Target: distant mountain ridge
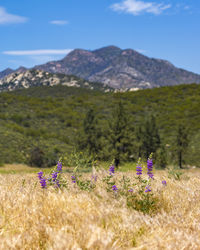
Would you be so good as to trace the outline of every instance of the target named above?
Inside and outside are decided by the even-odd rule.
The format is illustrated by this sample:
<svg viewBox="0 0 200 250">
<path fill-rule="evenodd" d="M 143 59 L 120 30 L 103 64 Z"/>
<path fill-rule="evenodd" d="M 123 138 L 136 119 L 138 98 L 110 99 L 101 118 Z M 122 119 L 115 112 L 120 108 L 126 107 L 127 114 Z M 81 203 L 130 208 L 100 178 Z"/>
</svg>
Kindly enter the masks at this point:
<svg viewBox="0 0 200 250">
<path fill-rule="evenodd" d="M 123 50 L 115 46 L 109 46 L 92 51 L 80 49 L 76 49 L 71 52 L 61 60 L 56 61 L 52 61 L 42 65 L 35 66 L 34 69 L 41 70 L 52 73 L 61 73 L 67 75 L 74 75 L 91 82 L 100 82 L 116 89 L 130 89 L 134 90 L 164 86 L 171 86 L 181 84 L 200 83 L 200 75 L 176 67 L 168 61 L 154 58 L 150 58 L 132 49 L 127 49 Z M 5 73 L 0 72 L 0 78 L 8 72 L 10 71 L 4 72 Z"/>
<path fill-rule="evenodd" d="M 7 76 L 8 75 L 12 74 L 13 73 L 17 72 L 21 73 L 27 71 L 25 70 L 29 70 L 28 69 L 22 66 L 21 65 L 18 69 L 14 70 L 10 68 L 8 68 L 4 70 L 1 72 L 0 73 L 0 79 L 1 79 Z"/>
<path fill-rule="evenodd" d="M 169 62 L 165 60 L 150 58 L 141 54 L 135 50 L 129 49 L 123 50 L 114 46 L 109 46 L 94 51 L 90 51 L 79 49 L 74 50 L 61 60 L 47 63 L 42 65 L 36 66 L 37 69 L 42 69 L 42 70 L 55 73 L 56 72 L 75 75 L 91 81 L 95 81 L 104 83 L 114 88 L 149 88 L 174 85 L 186 83 L 200 83 L 200 75 L 181 69 L 177 68 Z"/>
</svg>

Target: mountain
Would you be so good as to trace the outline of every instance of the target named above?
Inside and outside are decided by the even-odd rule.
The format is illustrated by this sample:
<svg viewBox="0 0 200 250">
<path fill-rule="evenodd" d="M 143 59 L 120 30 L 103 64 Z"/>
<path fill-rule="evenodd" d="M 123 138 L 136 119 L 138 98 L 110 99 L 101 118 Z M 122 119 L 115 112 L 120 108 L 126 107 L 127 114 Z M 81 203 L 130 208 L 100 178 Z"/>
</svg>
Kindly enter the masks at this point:
<svg viewBox="0 0 200 250">
<path fill-rule="evenodd" d="M 127 49 L 123 50 L 114 46 L 109 46 L 92 51 L 77 49 L 74 50 L 61 60 L 49 62 L 45 64 L 36 66 L 32 69 L 39 70 L 51 73 L 60 73 L 66 75 L 73 75 L 84 79 L 90 82 L 99 82 L 116 89 L 133 90 L 165 86 L 169 86 L 181 84 L 200 83 L 200 75 L 178 68 L 169 62 L 165 60 L 150 58 L 132 49 Z M 20 73 L 29 72 L 26 68 L 22 67 L 14 70 L 8 68 L 0 73 L 0 79 L 14 73 Z M 34 81 L 31 85 L 38 85 Z M 48 78 L 47 76 L 46 82 L 48 82 Z M 3 82 L 7 82 L 6 78 Z M 29 81 L 29 87 L 31 84 Z"/>
<path fill-rule="evenodd" d="M 2 79 L 0 79 L 0 92 L 7 91 L 14 91 L 12 90 L 27 88 L 35 86 L 49 86 L 62 85 L 72 87 L 80 87 L 93 90 L 98 90 L 106 92 L 112 91 L 113 89 L 112 88 L 107 86 L 100 83 L 92 83 L 88 81 L 75 76 L 60 74 L 55 74 L 36 69 L 26 70 L 22 67 L 22 68 L 17 71 L 19 72 L 15 72 L 8 75 Z"/>
<path fill-rule="evenodd" d="M 22 66 L 19 67 L 19 68 L 15 70 L 8 68 L 1 72 L 0 73 L 0 79 L 1 79 L 7 76 L 8 75 L 13 74 L 11 73 L 17 72 L 21 73 L 26 71 L 28 69 Z"/>
<path fill-rule="evenodd" d="M 37 66 L 34 68 L 53 73 L 60 73 L 68 75 L 75 75 L 90 81 L 101 82 L 115 88 L 126 88 L 130 89 L 141 88 L 149 88 L 174 85 L 185 83 L 200 83 L 200 75 L 181 69 L 177 68 L 169 62 L 165 60 L 150 58 L 141 54 L 134 50 L 128 49 L 123 50 L 114 46 L 109 46 L 97 50 L 91 51 L 79 49 L 74 50 L 61 60 L 57 61 L 52 61 L 42 65 Z"/>
<path fill-rule="evenodd" d="M 14 72 L 15 71 L 9 68 L 8 68 L 6 69 L 1 72 L 0 73 L 0 79 L 3 78 L 8 75 Z"/>
</svg>

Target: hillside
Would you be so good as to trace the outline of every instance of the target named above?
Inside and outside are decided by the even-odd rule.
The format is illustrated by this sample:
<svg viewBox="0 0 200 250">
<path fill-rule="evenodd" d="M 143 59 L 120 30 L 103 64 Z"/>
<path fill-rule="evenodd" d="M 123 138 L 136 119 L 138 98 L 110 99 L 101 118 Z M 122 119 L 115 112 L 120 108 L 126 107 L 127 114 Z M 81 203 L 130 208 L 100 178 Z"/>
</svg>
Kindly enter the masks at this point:
<svg viewBox="0 0 200 250">
<path fill-rule="evenodd" d="M 53 86 L 58 85 L 79 87 L 84 88 L 105 91 L 110 91 L 113 89 L 109 87 L 99 83 L 92 83 L 88 81 L 82 79 L 75 76 L 66 75 L 62 74 L 54 74 L 40 70 L 21 70 L 23 71 L 18 70 L 18 71 L 10 74 L 2 79 L 0 79 L 0 92 L 5 91 L 12 91 L 17 89 L 26 88 L 37 86 Z"/>
<path fill-rule="evenodd" d="M 133 146 L 133 155 L 137 159 L 137 152 L 135 142 L 135 135 L 136 127 L 140 127 L 148 116 L 152 114 L 156 117 L 157 124 L 163 145 L 170 145 L 167 154 L 170 161 L 175 159 L 173 153 L 173 148 L 175 141 L 177 124 L 185 124 L 189 130 L 190 144 L 186 159 L 186 163 L 199 165 L 200 159 L 199 141 L 200 137 L 200 85 L 193 84 L 170 87 L 166 87 L 122 93 L 106 93 L 80 88 L 70 87 L 58 85 L 53 87 L 43 86 L 3 93 L 0 94 L 0 162 L 27 162 L 30 152 L 34 147 L 39 146 L 45 153 L 46 157 L 50 160 L 55 160 L 60 155 L 68 155 L 76 144 L 76 139 L 81 129 L 87 111 L 91 106 L 95 109 L 98 125 L 102 136 L 101 140 L 102 146 L 101 156 L 108 160 L 111 146 L 106 136 L 109 135 L 109 126 L 112 122 L 112 118 L 111 114 L 119 98 L 123 101 L 124 106 L 127 112 L 127 117 L 132 128 Z"/>
<path fill-rule="evenodd" d="M 97 50 L 91 51 L 76 49 L 70 53 L 64 58 L 62 60 L 49 62 L 45 64 L 37 66 L 34 68 L 54 73 L 72 74 L 90 81 L 101 82 L 118 89 L 122 88 L 125 89 L 138 88 L 143 89 L 164 86 L 168 86 L 186 83 L 200 83 L 200 75 L 181 69 L 177 68 L 168 61 L 148 57 L 143 55 L 132 49 L 127 49 L 123 50 L 114 46 L 109 46 Z"/>
</svg>

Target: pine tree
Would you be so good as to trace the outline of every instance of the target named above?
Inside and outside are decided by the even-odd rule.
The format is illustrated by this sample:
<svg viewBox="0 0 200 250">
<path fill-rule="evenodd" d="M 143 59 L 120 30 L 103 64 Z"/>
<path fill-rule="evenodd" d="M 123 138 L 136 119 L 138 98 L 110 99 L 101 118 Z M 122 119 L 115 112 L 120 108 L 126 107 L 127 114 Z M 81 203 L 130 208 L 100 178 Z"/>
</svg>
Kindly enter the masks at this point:
<svg viewBox="0 0 200 250">
<path fill-rule="evenodd" d="M 121 101 L 119 101 L 116 106 L 117 107 L 113 110 L 112 119 L 110 125 L 110 140 L 112 148 L 111 150 L 112 154 L 112 158 L 114 158 L 114 163 L 117 168 L 123 160 L 127 160 L 130 155 L 131 142 L 130 129 L 126 113 L 123 105 Z"/>
<path fill-rule="evenodd" d="M 82 131 L 78 134 L 77 143 L 77 148 L 80 150 L 87 151 L 91 156 L 95 157 L 98 153 L 101 147 L 100 143 L 100 139 L 99 141 L 101 135 L 100 131 L 98 127 L 97 120 L 95 112 L 93 108 L 90 108 L 86 114 L 86 116 L 83 122 L 83 126 Z"/>
<path fill-rule="evenodd" d="M 176 140 L 176 150 L 178 159 L 178 163 L 180 168 L 184 168 L 182 166 L 183 160 L 183 156 L 187 149 L 189 143 L 188 136 L 188 132 L 185 126 L 181 124 L 181 125 L 178 126 Z"/>
<path fill-rule="evenodd" d="M 139 129 L 138 127 L 136 138 L 137 137 L 139 148 L 138 147 L 139 153 L 140 157 L 142 153 L 146 159 L 147 159 L 151 153 L 155 153 L 158 148 L 159 148 L 161 143 L 160 138 L 159 132 L 157 127 L 155 117 L 153 116 L 149 117 L 142 126 L 141 124 Z"/>
<path fill-rule="evenodd" d="M 166 168 L 167 163 L 167 159 L 165 147 L 163 145 L 157 150 L 156 155 L 156 166 L 163 169 Z"/>
</svg>

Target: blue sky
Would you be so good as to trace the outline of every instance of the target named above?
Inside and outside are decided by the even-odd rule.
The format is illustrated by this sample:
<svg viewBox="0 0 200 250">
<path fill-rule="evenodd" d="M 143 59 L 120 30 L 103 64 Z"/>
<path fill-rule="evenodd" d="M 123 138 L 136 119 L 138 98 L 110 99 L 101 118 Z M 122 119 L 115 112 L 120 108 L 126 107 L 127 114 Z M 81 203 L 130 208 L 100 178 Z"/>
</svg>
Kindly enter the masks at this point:
<svg viewBox="0 0 200 250">
<path fill-rule="evenodd" d="M 115 45 L 123 49 L 128 48 L 134 49 L 150 57 L 165 59 L 173 63 L 174 65 L 200 74 L 200 1 L 193 0 L 100 0 L 0 0 L 0 71 L 8 67 L 16 68 L 22 65 L 28 67 L 44 63 L 50 60 L 55 60 L 63 58 L 70 50 L 77 48 L 89 49 L 91 50 L 110 45 Z"/>
</svg>

